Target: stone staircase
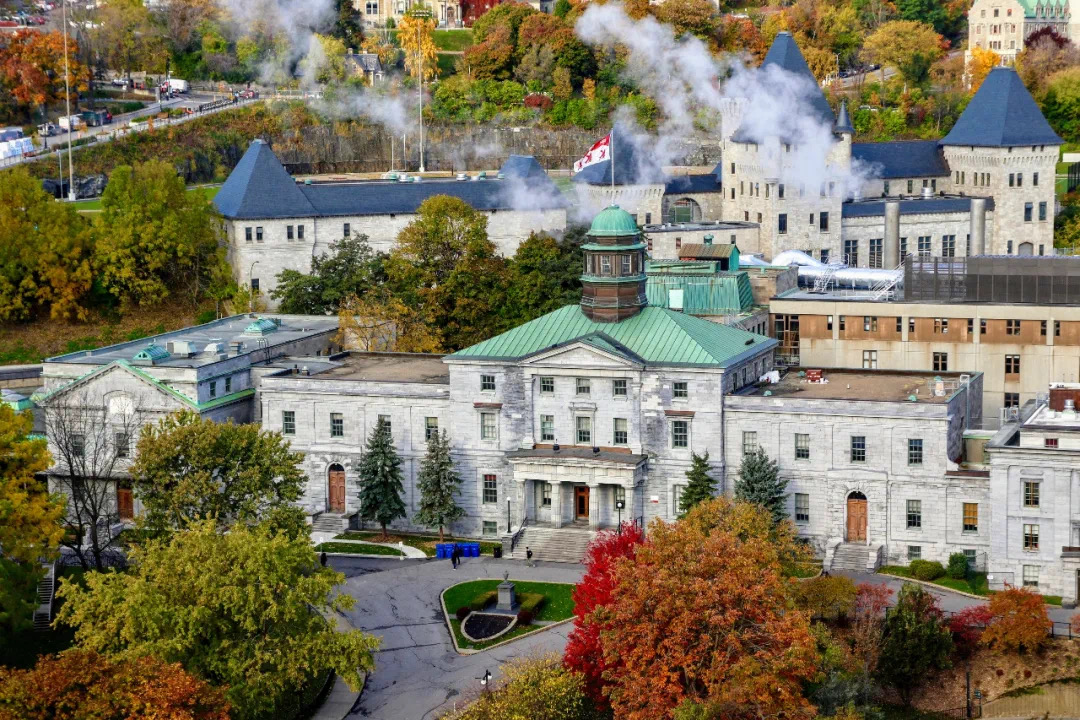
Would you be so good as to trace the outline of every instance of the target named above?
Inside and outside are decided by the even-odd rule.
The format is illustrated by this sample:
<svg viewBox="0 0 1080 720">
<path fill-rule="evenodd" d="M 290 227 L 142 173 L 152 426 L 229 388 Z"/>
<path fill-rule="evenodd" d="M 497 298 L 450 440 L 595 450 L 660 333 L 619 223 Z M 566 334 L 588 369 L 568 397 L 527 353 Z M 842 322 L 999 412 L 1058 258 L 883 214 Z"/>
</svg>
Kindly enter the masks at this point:
<svg viewBox="0 0 1080 720">
<path fill-rule="evenodd" d="M 580 563 L 584 557 L 588 546 L 596 533 L 584 527 L 565 526 L 559 529 L 529 525 L 525 528 L 515 545 L 515 549 L 508 558 L 526 560 L 526 548 L 532 549 L 534 561 L 543 561 L 573 563 Z"/>
<path fill-rule="evenodd" d="M 339 534 L 345 531 L 348 526 L 348 520 L 346 516 L 332 513 L 321 513 L 314 518 L 311 529 L 314 532 L 321 532 Z"/>
<path fill-rule="evenodd" d="M 55 585 L 55 563 L 43 566 L 48 570 L 45 575 L 39 583 L 37 590 L 37 597 L 39 605 L 33 615 L 33 628 L 37 631 L 43 631 L 48 630 L 51 624 Z"/>
<path fill-rule="evenodd" d="M 867 573 L 867 564 L 869 557 L 870 547 L 862 543 L 842 543 L 835 548 L 830 569 L 831 572 L 841 571 Z"/>
</svg>

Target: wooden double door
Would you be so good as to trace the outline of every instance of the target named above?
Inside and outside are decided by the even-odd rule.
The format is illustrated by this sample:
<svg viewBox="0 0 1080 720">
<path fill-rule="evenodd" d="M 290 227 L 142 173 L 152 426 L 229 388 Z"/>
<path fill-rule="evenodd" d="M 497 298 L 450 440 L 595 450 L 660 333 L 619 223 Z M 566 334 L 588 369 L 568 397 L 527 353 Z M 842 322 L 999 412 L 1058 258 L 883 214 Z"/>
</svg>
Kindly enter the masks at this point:
<svg viewBox="0 0 1080 720">
<path fill-rule="evenodd" d="M 329 511 L 336 513 L 344 513 L 346 509 L 345 496 L 345 470 L 339 465 L 332 465 L 329 470 L 329 476 L 328 480 L 329 490 L 328 494 L 329 498 Z"/>
<path fill-rule="evenodd" d="M 589 520 L 590 490 L 589 486 L 575 486 L 574 494 L 575 496 L 575 520 Z"/>
<path fill-rule="evenodd" d="M 847 510 L 846 541 L 851 542 L 865 542 L 867 538 L 867 499 L 862 493 L 856 492 L 850 494 L 847 499 Z"/>
</svg>

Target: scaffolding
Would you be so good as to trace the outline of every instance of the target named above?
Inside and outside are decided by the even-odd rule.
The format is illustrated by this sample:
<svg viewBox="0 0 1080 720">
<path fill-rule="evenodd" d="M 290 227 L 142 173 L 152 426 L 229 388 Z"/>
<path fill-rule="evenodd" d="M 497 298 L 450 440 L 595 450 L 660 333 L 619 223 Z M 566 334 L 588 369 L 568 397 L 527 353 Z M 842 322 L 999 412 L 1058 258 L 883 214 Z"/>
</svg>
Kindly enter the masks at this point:
<svg viewBox="0 0 1080 720">
<path fill-rule="evenodd" d="M 1080 304 L 1080 257 L 1054 256 L 1027 256 L 922 257 L 909 255 L 904 261 L 904 300 L 916 302 L 1022 304 L 1059 305 Z"/>
</svg>

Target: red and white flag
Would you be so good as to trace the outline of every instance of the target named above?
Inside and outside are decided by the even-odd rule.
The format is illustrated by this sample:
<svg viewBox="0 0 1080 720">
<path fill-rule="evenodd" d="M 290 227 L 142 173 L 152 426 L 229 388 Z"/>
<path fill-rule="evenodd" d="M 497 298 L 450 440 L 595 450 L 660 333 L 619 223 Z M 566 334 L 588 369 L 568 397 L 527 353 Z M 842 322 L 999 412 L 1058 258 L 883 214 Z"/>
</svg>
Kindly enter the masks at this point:
<svg viewBox="0 0 1080 720">
<path fill-rule="evenodd" d="M 575 174 L 581 171 L 588 166 L 610 159 L 610 149 L 611 135 L 609 134 L 597 141 L 584 156 L 575 162 L 573 170 Z"/>
</svg>

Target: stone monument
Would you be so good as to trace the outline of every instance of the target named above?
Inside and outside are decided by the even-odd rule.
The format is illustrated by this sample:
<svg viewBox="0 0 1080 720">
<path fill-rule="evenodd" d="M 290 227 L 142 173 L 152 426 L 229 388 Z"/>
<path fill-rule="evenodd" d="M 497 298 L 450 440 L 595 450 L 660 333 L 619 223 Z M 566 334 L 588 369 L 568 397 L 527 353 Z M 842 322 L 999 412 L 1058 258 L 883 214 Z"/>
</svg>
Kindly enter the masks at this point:
<svg viewBox="0 0 1080 720">
<path fill-rule="evenodd" d="M 511 612 L 517 607 L 515 591 L 515 585 L 508 580 L 509 573 L 507 570 L 504 574 L 504 581 L 497 586 L 498 598 L 496 610 L 500 611 Z"/>
</svg>

